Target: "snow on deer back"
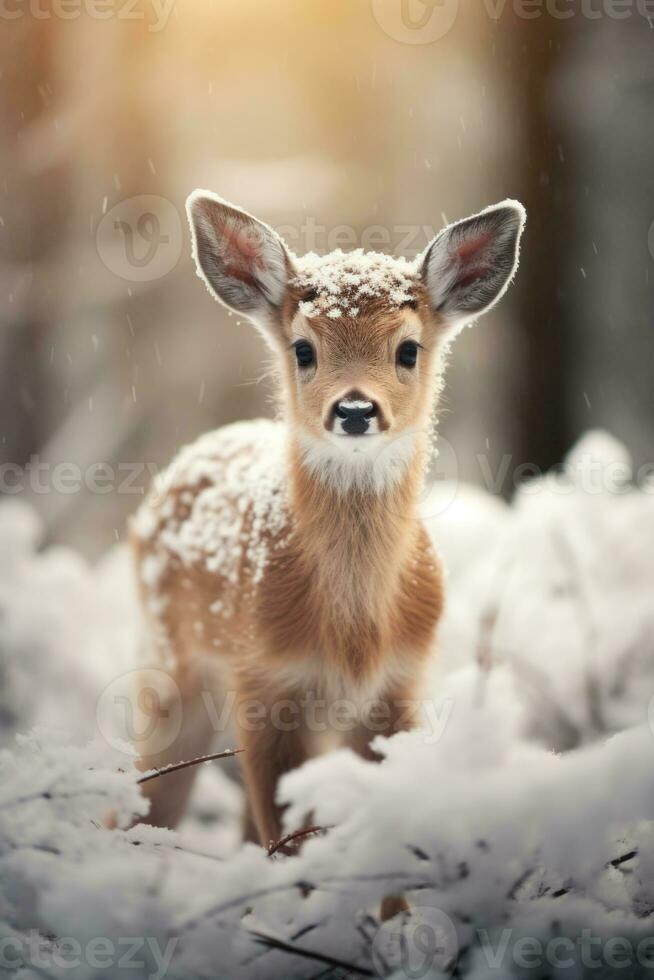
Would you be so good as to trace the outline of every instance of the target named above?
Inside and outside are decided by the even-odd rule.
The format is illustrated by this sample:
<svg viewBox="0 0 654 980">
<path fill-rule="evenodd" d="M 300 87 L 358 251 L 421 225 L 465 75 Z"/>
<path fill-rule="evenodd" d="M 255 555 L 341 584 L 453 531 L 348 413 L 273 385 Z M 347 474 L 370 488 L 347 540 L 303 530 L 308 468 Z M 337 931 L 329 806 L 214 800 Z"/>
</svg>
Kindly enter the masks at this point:
<svg viewBox="0 0 654 980">
<path fill-rule="evenodd" d="M 186 635 L 182 647 L 213 649 L 223 647 L 226 632 L 246 642 L 253 636 L 252 603 L 272 553 L 286 540 L 291 529 L 284 478 L 286 443 L 282 424 L 262 419 L 237 423 L 209 433 L 183 449 L 159 478 L 131 525 L 132 539 L 137 550 L 143 596 L 151 620 L 159 624 L 160 653 L 167 659 L 171 637 L 181 640 L 180 632 Z"/>
</svg>

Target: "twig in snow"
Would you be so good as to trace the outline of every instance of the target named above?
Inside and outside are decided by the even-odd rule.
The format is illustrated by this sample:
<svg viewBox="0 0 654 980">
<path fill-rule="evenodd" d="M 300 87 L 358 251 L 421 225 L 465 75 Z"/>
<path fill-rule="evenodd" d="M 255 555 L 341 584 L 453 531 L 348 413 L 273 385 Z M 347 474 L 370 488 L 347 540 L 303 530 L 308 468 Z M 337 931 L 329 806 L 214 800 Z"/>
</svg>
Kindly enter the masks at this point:
<svg viewBox="0 0 654 980">
<path fill-rule="evenodd" d="M 276 853 L 289 844 L 300 840 L 306 837 L 319 833 L 324 833 L 330 828 L 316 825 L 301 829 L 291 833 L 270 844 L 268 850 L 268 857 L 272 857 Z"/>
<path fill-rule="evenodd" d="M 211 906 L 180 923 L 178 927 L 178 937 L 184 936 L 206 923 L 233 910 L 252 904 L 255 900 L 286 891 L 297 890 L 301 893 L 308 889 L 313 890 L 320 889 L 323 893 L 329 891 L 331 886 L 345 884 L 350 894 L 354 883 L 386 882 L 396 881 L 403 891 L 414 891 L 440 887 L 432 878 L 416 876 L 405 871 L 393 872 L 329 875 L 322 878 L 318 884 L 302 879 L 286 883 L 279 883 L 251 891 Z"/>
<path fill-rule="evenodd" d="M 603 709 L 602 692 L 592 670 L 599 641 L 599 631 L 596 613 L 593 603 L 587 575 L 582 564 L 568 539 L 562 533 L 559 527 L 552 529 L 552 542 L 568 575 L 568 593 L 577 604 L 585 619 L 587 666 L 585 680 L 590 723 L 599 734 L 608 731 Z"/>
<path fill-rule="evenodd" d="M 495 661 L 493 650 L 496 629 L 504 597 L 511 561 L 510 557 L 506 557 L 500 562 L 499 573 L 499 580 L 503 583 L 503 587 L 492 595 L 486 602 L 480 618 L 476 654 L 476 660 L 480 671 L 476 702 L 480 707 L 483 703 L 485 692 L 486 682 Z"/>
<path fill-rule="evenodd" d="M 370 956 L 375 937 L 379 931 L 381 924 L 374 916 L 368 913 L 362 922 L 357 925 L 357 931 L 361 936 L 368 950 Z M 381 972 L 383 976 L 390 976 L 392 969 L 379 948 L 376 951 L 379 962 L 378 967 L 378 972 Z"/>
<path fill-rule="evenodd" d="M 361 976 L 375 977 L 372 971 L 365 967 L 358 966 L 328 955 L 315 951 L 303 949 L 285 941 L 256 931 L 249 930 L 249 934 L 258 942 L 270 948 L 325 964 L 331 968 L 340 968 Z"/>
<path fill-rule="evenodd" d="M 520 889 L 524 885 L 534 872 L 534 868 L 528 867 L 513 883 L 507 894 L 507 898 L 510 900 L 516 900 Z"/>
<path fill-rule="evenodd" d="M 319 927 L 324 927 L 328 920 L 323 918 L 323 919 L 304 926 L 291 935 L 289 941 L 295 942 L 299 939 L 309 934 Z M 257 951 L 255 955 L 242 961 L 242 967 L 246 968 L 259 961 L 273 951 L 269 948 Z"/>
<path fill-rule="evenodd" d="M 635 849 L 607 862 L 606 868 L 611 867 L 618 868 L 625 863 L 629 861 L 638 856 L 639 850 Z"/>
<path fill-rule="evenodd" d="M 244 751 L 243 749 L 235 749 L 207 755 L 190 760 L 172 764 L 157 770 L 148 772 L 142 776 L 137 781 L 138 784 L 142 784 L 160 776 L 178 771 L 207 762 L 218 760 L 231 757 Z"/>
<path fill-rule="evenodd" d="M 488 673 L 493 665 L 493 637 L 496 625 L 499 617 L 500 607 L 500 603 L 496 602 L 484 611 L 480 619 L 476 659 L 479 666 L 483 672 Z"/>
</svg>

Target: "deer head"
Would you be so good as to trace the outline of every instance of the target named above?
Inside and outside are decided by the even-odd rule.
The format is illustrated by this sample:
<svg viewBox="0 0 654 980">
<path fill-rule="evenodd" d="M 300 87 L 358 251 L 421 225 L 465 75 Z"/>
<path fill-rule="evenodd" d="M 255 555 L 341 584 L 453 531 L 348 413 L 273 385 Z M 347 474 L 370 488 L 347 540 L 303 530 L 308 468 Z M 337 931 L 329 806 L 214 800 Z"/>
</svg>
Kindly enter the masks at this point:
<svg viewBox="0 0 654 980">
<path fill-rule="evenodd" d="M 198 272 L 215 298 L 250 321 L 261 331 L 274 352 L 282 382 L 282 401 L 285 417 L 305 463 L 321 477 L 345 489 L 355 483 L 381 488 L 399 477 L 429 427 L 444 368 L 444 356 L 455 334 L 490 309 L 505 292 L 516 270 L 525 211 L 519 202 L 507 200 L 442 230 L 415 262 L 376 253 L 337 251 L 323 257 L 293 255 L 273 229 L 209 192 L 196 190 L 189 198 L 188 209 Z"/>
</svg>

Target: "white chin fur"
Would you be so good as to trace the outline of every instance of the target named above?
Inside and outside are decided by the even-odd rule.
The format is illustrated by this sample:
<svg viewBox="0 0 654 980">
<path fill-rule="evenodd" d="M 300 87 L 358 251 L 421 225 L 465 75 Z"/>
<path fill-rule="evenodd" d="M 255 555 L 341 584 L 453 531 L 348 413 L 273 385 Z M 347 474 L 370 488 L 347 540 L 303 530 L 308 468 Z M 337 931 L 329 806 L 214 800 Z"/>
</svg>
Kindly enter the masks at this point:
<svg viewBox="0 0 654 980">
<path fill-rule="evenodd" d="M 318 438 L 306 432 L 300 432 L 298 439 L 304 462 L 308 469 L 326 484 L 344 492 L 352 488 L 365 489 L 380 492 L 394 486 L 402 479 L 415 453 L 418 433 L 414 430 L 395 436 L 376 434 L 354 436 L 326 433 L 324 437 Z"/>
</svg>

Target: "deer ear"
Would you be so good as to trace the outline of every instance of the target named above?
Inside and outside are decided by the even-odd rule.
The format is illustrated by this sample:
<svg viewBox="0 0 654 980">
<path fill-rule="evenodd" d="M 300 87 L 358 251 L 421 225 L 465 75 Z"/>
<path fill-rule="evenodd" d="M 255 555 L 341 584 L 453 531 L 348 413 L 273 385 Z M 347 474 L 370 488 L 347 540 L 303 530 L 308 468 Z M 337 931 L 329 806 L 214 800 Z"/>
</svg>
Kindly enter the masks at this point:
<svg viewBox="0 0 654 980">
<path fill-rule="evenodd" d="M 439 233 L 427 248 L 422 261 L 422 276 L 427 287 L 434 312 L 440 314 L 446 323 L 457 329 L 489 310 L 502 296 L 510 284 L 518 265 L 519 245 L 526 218 L 525 208 L 518 201 L 506 200 L 479 213 L 449 226 Z"/>
<path fill-rule="evenodd" d="M 193 252 L 198 274 L 205 282 L 213 296 L 229 308 L 248 317 L 260 328 L 269 333 L 283 302 L 289 279 L 293 271 L 292 259 L 284 243 L 274 230 L 247 213 L 230 205 L 210 192 L 197 190 L 188 197 L 187 206 L 193 245 Z"/>
</svg>

